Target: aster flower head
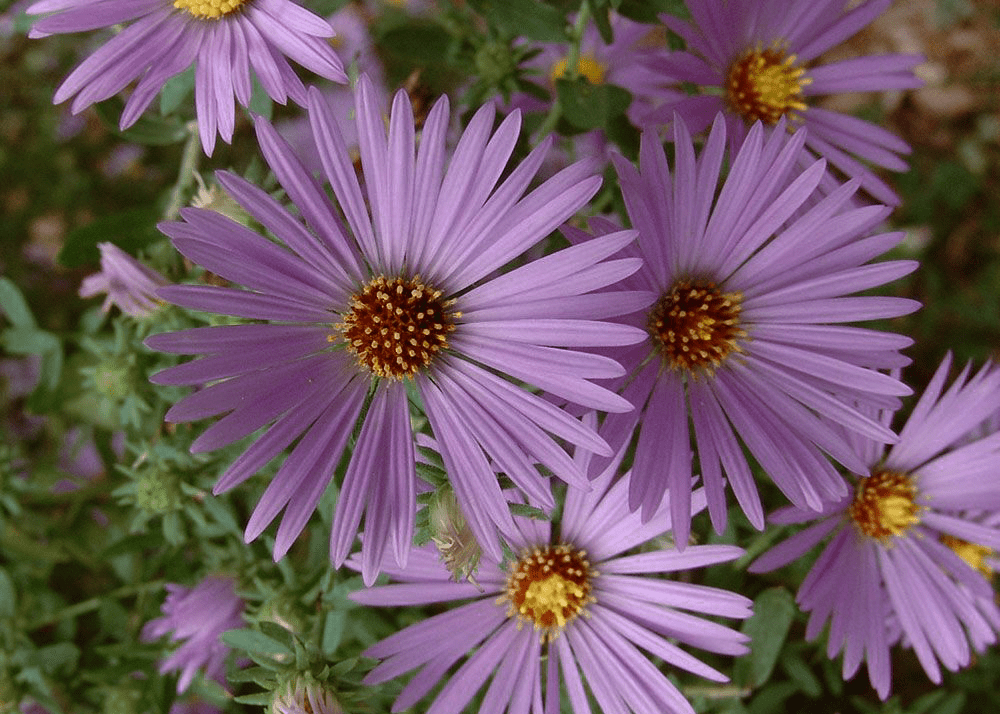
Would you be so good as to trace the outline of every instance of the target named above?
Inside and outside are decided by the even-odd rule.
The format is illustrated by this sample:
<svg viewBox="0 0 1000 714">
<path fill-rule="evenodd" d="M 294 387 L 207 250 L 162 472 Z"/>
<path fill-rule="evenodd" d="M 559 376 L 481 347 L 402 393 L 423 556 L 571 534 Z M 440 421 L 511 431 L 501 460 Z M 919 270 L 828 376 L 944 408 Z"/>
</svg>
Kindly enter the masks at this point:
<svg viewBox="0 0 1000 714">
<path fill-rule="evenodd" d="M 989 364 L 973 374 L 968 364 L 945 390 L 952 359 L 946 356 L 899 432 L 899 441 L 888 449 L 869 441 L 855 440 L 855 450 L 870 468 L 855 482 L 854 491 L 817 514 L 792 507 L 776 512 L 771 519 L 774 523 L 813 523 L 757 559 L 749 568 L 754 572 L 769 571 L 796 560 L 829 536 L 829 540 L 798 591 L 797 602 L 810 615 L 806 637 L 815 639 L 829 622 L 827 654 L 832 658 L 843 650 L 843 676 L 850 679 L 865 660 L 871 684 L 884 700 L 891 689 L 890 648 L 898 642 L 912 648 L 931 681 L 941 683 L 941 666 L 953 671 L 969 664 L 972 650 L 980 652 L 998 640 L 1000 613 L 990 581 L 1000 543 L 1000 432 L 981 433 L 981 424 L 1000 402 L 1000 370 Z M 885 411 L 880 418 L 887 424 L 893 415 Z"/>
<path fill-rule="evenodd" d="M 257 121 L 258 136 L 264 155 L 306 224 L 258 188 L 231 174 L 221 173 L 218 180 L 247 211 L 282 242 L 278 245 L 212 212 L 183 210 L 183 221 L 160 226 L 184 255 L 216 274 L 250 289 L 189 285 L 163 287 L 160 296 L 179 305 L 267 322 L 197 329 L 155 336 L 146 342 L 155 349 L 207 357 L 158 373 L 153 380 L 164 384 L 213 384 L 182 400 L 166 414 L 170 421 L 189 421 L 230 412 L 195 441 L 194 451 L 213 450 L 268 426 L 216 483 L 219 492 L 243 481 L 298 439 L 250 518 L 245 537 L 252 540 L 285 508 L 274 549 L 280 558 L 302 530 L 332 476 L 356 424 L 360 426 L 333 517 L 330 557 L 337 566 L 346 558 L 365 512 L 364 577 L 371 582 L 389 550 L 403 563 L 415 528 L 415 453 L 408 393 L 418 399 L 442 454 L 458 502 L 484 550 L 500 558 L 500 533 L 514 527 L 493 467 L 498 467 L 524 492 L 550 508 L 554 504 L 536 468 L 540 463 L 561 479 L 582 485 L 586 478 L 555 439 L 610 454 L 602 439 L 545 399 L 522 388 L 515 379 L 590 409 L 631 410 L 631 404 L 590 380 L 623 374 L 614 360 L 580 351 L 578 347 L 630 344 L 642 339 L 642 331 L 601 321 L 647 303 L 652 296 L 643 292 L 594 293 L 639 269 L 637 258 L 608 259 L 634 239 L 634 231 L 617 232 L 498 274 L 501 269 L 568 219 L 591 198 L 601 182 L 585 163 L 574 164 L 528 192 L 549 144 L 543 142 L 501 180 L 519 135 L 520 115 L 510 114 L 493 133 L 493 106 L 481 108 L 466 127 L 449 161 L 444 143 L 450 116 L 446 97 L 430 110 L 417 149 L 411 104 L 404 91 L 396 94 L 387 130 L 368 78 L 361 77 L 356 97 L 360 155 L 367 190 L 363 192 L 338 126 L 317 90 L 309 98 L 310 121 L 336 206 L 267 122 Z"/>
<path fill-rule="evenodd" d="M 719 111 L 724 111 L 732 147 L 738 146 L 756 120 L 773 127 L 783 118 L 788 128 L 804 126 L 809 130 L 806 142 L 809 149 L 848 176 L 861 178 L 863 188 L 879 201 L 895 206 L 899 200 L 891 188 L 862 162 L 895 171 L 906 171 L 907 163 L 899 156 L 910 153 L 908 145 L 895 135 L 875 124 L 817 106 L 816 98 L 837 93 L 916 88 L 922 84 L 912 71 L 922 56 L 895 54 L 848 59 L 817 65 L 818 57 L 858 32 L 886 10 L 892 0 L 866 0 L 848 9 L 842 0 L 684 0 L 693 22 L 664 15 L 663 22 L 686 41 L 687 51 L 652 57 L 647 68 L 661 75 L 669 83 L 656 92 L 662 104 L 642 119 L 648 123 L 670 122 L 676 111 L 694 133 L 708 126 Z M 680 82 L 688 82 L 709 91 L 690 97 L 677 89 Z"/>
<path fill-rule="evenodd" d="M 393 705 L 393 713 L 413 707 L 447 676 L 447 681 L 425 710 L 431 714 L 458 714 L 488 682 L 479 711 L 538 712 L 558 714 L 563 689 L 575 714 L 590 712 L 587 689 L 604 712 L 694 712 L 677 688 L 640 649 L 677 668 L 719 682 L 728 678 L 683 649 L 681 645 L 727 655 L 746 654 L 746 636 L 701 616 L 748 618 L 751 602 L 740 595 L 712 587 L 671 580 L 660 575 L 731 561 L 742 554 L 742 548 L 723 545 L 691 546 L 681 553 L 673 548 L 633 551 L 670 530 L 669 497 L 646 522 L 627 508 L 628 474 L 616 479 L 620 455 L 593 481 L 591 490 L 569 488 L 560 524 L 518 518 L 518 531 L 509 541 L 517 556 L 506 563 L 484 554 L 475 584 L 453 582 L 432 548 L 413 548 L 407 569 L 387 568 L 396 583 L 351 593 L 351 600 L 377 607 L 419 606 L 458 601 L 469 601 L 407 628 L 370 647 L 364 655 L 381 660 L 364 681 L 376 685 L 417 669 Z M 582 468 L 587 468 L 591 455 L 578 453 Z"/>
<path fill-rule="evenodd" d="M 651 131 L 642 136 L 638 169 L 619 155 L 614 158 L 629 216 L 640 235 L 635 250 L 643 259 L 643 269 L 622 284 L 658 295 L 651 307 L 627 319 L 648 332 L 646 342 L 609 352 L 630 374 L 618 383 L 636 411 L 606 416 L 600 432 L 615 450 L 636 438 L 630 505 L 653 513 L 666 490 L 670 489 L 675 535 L 681 545 L 687 540 L 690 517 L 688 508 L 693 466 L 689 434 L 691 429 L 713 524 L 720 533 L 726 523 L 726 483 L 753 526 L 763 528 L 764 517 L 754 478 L 740 440 L 779 488 L 795 504 L 816 510 L 846 493 L 846 485 L 823 451 L 856 472 L 866 467 L 821 416 L 884 443 L 896 439 L 890 429 L 844 404 L 844 399 L 891 407 L 910 390 L 896 379 L 877 370 L 907 363 L 897 350 L 910 344 L 909 338 L 843 324 L 906 314 L 918 307 L 914 301 L 891 297 L 853 295 L 904 276 L 917 266 L 913 261 L 869 262 L 902 240 L 903 233 L 868 235 L 891 210 L 881 206 L 852 207 L 851 198 L 858 186 L 856 179 L 819 200 L 813 196 L 826 167 L 821 159 L 800 170 L 804 133 L 765 132 L 760 124 L 752 128 L 717 191 L 725 149 L 726 122 L 719 117 L 698 157 L 683 120 L 675 120 L 676 163 L 671 173 L 663 148 Z"/>
<path fill-rule="evenodd" d="M 287 58 L 331 81 L 346 83 L 343 65 L 328 41 L 334 34 L 328 23 L 291 0 L 39 0 L 27 9 L 28 14 L 47 15 L 36 22 L 28 36 L 37 37 L 128 25 L 70 73 L 54 95 L 55 104 L 73 98 L 73 113 L 113 96 L 137 79 L 120 119 L 122 130 L 134 124 L 170 78 L 195 65 L 195 98 L 201 144 L 210 156 L 217 135 L 230 142 L 235 128 L 234 100 L 247 107 L 252 93 L 251 70 L 271 99 L 284 105 L 289 97 L 301 105 L 305 103 L 306 89 L 287 62 Z"/>
<path fill-rule="evenodd" d="M 100 271 L 83 279 L 79 291 L 80 296 L 86 298 L 102 293 L 107 295 L 101 308 L 107 313 L 113 304 L 127 314 L 139 318 L 146 317 L 153 313 L 161 304 L 155 295 L 156 289 L 169 283 L 161 274 L 138 261 L 112 243 L 103 242 L 98 244 L 100 252 Z"/>
<path fill-rule="evenodd" d="M 221 684 L 225 682 L 224 668 L 225 660 L 230 650 L 220 639 L 220 635 L 228 630 L 243 627 L 242 613 L 245 605 L 235 592 L 233 579 L 210 575 L 192 589 L 175 584 L 167 584 L 167 596 L 162 608 L 163 616 L 150 621 L 143 628 L 141 637 L 145 641 L 151 641 L 169 634 L 171 642 L 182 643 L 172 654 L 160 663 L 159 669 L 161 673 L 180 670 L 177 687 L 178 694 L 186 691 L 198 672 L 202 671 L 206 677 Z"/>
</svg>

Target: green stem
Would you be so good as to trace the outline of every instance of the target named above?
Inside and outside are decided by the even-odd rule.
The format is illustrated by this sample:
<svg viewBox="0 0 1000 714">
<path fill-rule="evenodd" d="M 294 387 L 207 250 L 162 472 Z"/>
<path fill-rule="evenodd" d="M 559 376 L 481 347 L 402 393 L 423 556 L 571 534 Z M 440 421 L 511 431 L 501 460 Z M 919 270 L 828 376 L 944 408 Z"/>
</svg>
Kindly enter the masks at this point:
<svg viewBox="0 0 1000 714">
<path fill-rule="evenodd" d="M 125 586 L 99 596 L 67 606 L 61 610 L 29 623 L 24 631 L 31 631 L 57 622 L 75 617 L 98 608 L 102 602 L 108 599 L 114 599 L 127 597 L 145 592 L 163 588 L 165 584 L 164 579 L 136 585 Z"/>
<path fill-rule="evenodd" d="M 575 80 L 579 75 L 579 62 L 582 40 L 586 26 L 591 17 L 589 0 L 582 1 L 570 35 L 570 44 L 567 52 L 565 78 L 569 80 Z M 538 137 L 545 137 L 553 131 L 561 115 L 561 108 L 555 88 L 553 87 L 554 94 L 551 108 L 539 128 Z"/>
<path fill-rule="evenodd" d="M 171 192 L 163 217 L 167 220 L 173 220 L 177 218 L 183 203 L 186 192 L 193 182 L 198 161 L 201 155 L 201 148 L 200 139 L 197 129 L 197 123 L 192 121 L 187 126 L 189 134 L 184 148 L 177 180 Z"/>
</svg>

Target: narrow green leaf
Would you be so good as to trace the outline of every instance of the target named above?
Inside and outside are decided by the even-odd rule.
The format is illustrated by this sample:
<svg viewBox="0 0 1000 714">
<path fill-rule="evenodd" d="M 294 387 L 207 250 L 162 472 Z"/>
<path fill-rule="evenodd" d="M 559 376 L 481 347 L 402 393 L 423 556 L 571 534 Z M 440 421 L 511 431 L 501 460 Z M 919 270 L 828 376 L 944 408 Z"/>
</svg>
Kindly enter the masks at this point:
<svg viewBox="0 0 1000 714">
<path fill-rule="evenodd" d="M 566 19 L 562 12 L 550 5 L 534 0 L 469 0 L 469 5 L 502 33 L 512 37 L 521 36 L 541 42 L 561 42 L 566 40 Z"/>
<path fill-rule="evenodd" d="M 0 308 L 6 314 L 7 318 L 16 328 L 36 328 L 36 323 L 26 301 L 17 286 L 7 277 L 0 277 Z"/>
<path fill-rule="evenodd" d="M 791 594 L 783 588 L 776 587 L 763 591 L 754 602 L 754 615 L 743 623 L 742 632 L 751 637 L 751 651 L 749 655 L 737 661 L 734 666 L 734 681 L 757 688 L 767 682 L 770 677 L 788 633 L 795 611 L 795 605 Z"/>
<path fill-rule="evenodd" d="M 292 650 L 285 644 L 259 631 L 247 629 L 225 631 L 220 637 L 228 646 L 252 653 L 259 653 L 273 656 L 277 655 L 292 656 Z"/>
<path fill-rule="evenodd" d="M 133 254 L 139 249 L 165 237 L 156 229 L 156 224 L 159 219 L 159 212 L 153 207 L 143 207 L 103 216 L 88 224 L 70 232 L 63 247 L 57 257 L 58 262 L 65 267 L 76 267 L 97 263 L 99 259 L 99 250 L 96 245 L 101 242 L 112 242 L 125 251 Z"/>
<path fill-rule="evenodd" d="M 5 569 L 0 568 L 0 618 L 12 618 L 16 611 L 16 592 L 12 581 Z"/>
</svg>

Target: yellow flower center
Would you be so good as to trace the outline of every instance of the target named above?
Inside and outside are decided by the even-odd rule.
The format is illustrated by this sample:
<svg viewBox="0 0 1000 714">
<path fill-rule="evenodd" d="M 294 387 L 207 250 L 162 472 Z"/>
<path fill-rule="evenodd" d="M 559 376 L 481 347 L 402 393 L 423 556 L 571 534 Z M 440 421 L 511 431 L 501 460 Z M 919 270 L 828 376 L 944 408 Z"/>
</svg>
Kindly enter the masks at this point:
<svg viewBox="0 0 1000 714">
<path fill-rule="evenodd" d="M 447 337 L 455 328 L 454 321 L 461 313 L 451 310 L 454 300 L 441 300 L 442 292 L 422 282 L 418 276 L 411 278 L 378 276 L 352 296 L 349 308 L 340 324 L 334 326 L 340 332 L 327 338 L 333 343 L 342 337 L 361 365 L 377 377 L 399 379 L 410 376 L 429 365 L 437 354 L 448 346 Z"/>
<path fill-rule="evenodd" d="M 510 568 L 506 593 L 499 598 L 497 603 L 509 602 L 508 617 L 518 617 L 518 627 L 527 622 L 541 633 L 543 640 L 557 636 L 568 623 L 585 611 L 585 606 L 597 600 L 592 594 L 592 579 L 599 574 L 590 567 L 585 551 L 564 545 L 543 546 L 524 553 Z"/>
<path fill-rule="evenodd" d="M 775 125 L 783 115 L 789 114 L 791 119 L 796 117 L 792 112 L 807 109 L 802 93 L 803 87 L 811 83 L 812 79 L 804 76 L 806 70 L 795 65 L 795 55 L 786 56 L 783 50 L 776 46 L 770 49 L 748 51 L 730 67 L 725 86 L 729 106 L 750 122 L 760 120 L 769 125 Z"/>
<path fill-rule="evenodd" d="M 968 542 L 959 538 L 949 535 L 942 535 L 940 540 L 945 545 L 950 548 L 964 561 L 971 567 L 979 572 L 986 578 L 991 579 L 994 571 L 986 559 L 994 555 L 993 550 L 985 546 Z"/>
<path fill-rule="evenodd" d="M 747 335 L 740 325 L 742 296 L 739 292 L 729 293 L 721 292 L 712 281 L 681 280 L 653 306 L 649 314 L 647 327 L 666 365 L 675 370 L 683 369 L 693 372 L 700 370 L 711 373 L 733 352 L 742 351 L 736 340 Z"/>
<path fill-rule="evenodd" d="M 249 0 L 174 0 L 174 7 L 186 11 L 195 17 L 203 19 L 217 19 L 236 11 Z"/>
<path fill-rule="evenodd" d="M 605 78 L 606 68 L 592 54 L 587 54 L 579 57 L 576 67 L 578 74 L 594 85 L 602 84 Z M 553 82 L 558 79 L 565 77 L 568 67 L 568 58 L 564 57 L 554 64 L 550 72 L 550 80 Z"/>
<path fill-rule="evenodd" d="M 881 470 L 858 482 L 854 500 L 848 510 L 848 515 L 862 534 L 872 538 L 882 539 L 892 536 L 900 536 L 919 521 L 920 506 L 915 502 L 916 488 L 907 474 Z"/>
</svg>

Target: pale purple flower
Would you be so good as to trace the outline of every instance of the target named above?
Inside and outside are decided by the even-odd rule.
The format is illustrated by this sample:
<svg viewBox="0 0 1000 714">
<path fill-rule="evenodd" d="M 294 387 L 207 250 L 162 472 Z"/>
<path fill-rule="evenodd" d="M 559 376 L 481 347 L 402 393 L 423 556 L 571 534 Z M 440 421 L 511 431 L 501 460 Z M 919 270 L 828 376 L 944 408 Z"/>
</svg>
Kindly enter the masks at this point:
<svg viewBox="0 0 1000 714">
<path fill-rule="evenodd" d="M 110 242 L 98 243 L 101 271 L 84 278 L 79 289 L 79 296 L 86 298 L 102 293 L 106 294 L 102 308 L 106 313 L 113 304 L 127 314 L 139 318 L 146 317 L 153 313 L 161 304 L 155 295 L 156 290 L 169 282 L 158 272 L 146 266 Z"/>
<path fill-rule="evenodd" d="M 150 621 L 143 627 L 141 638 L 145 641 L 151 641 L 169 634 L 172 643 L 181 642 L 180 646 L 159 665 L 159 672 L 181 671 L 177 686 L 177 693 L 185 692 L 200 670 L 204 676 L 221 684 L 225 683 L 224 663 L 230 648 L 221 641 L 220 635 L 228 630 L 242 628 L 244 624 L 242 617 L 244 603 L 235 593 L 233 580 L 227 577 L 209 576 L 193 588 L 170 583 L 166 584 L 167 598 L 161 608 L 163 616 Z"/>
<path fill-rule="evenodd" d="M 967 437 L 994 410 L 1000 398 L 1000 370 L 989 364 L 971 376 L 968 364 L 946 391 L 944 386 L 952 360 L 946 356 L 899 433 L 899 441 L 886 451 L 880 444 L 854 438 L 855 450 L 869 468 L 856 482 L 854 492 L 817 514 L 790 507 L 771 515 L 773 523 L 814 523 L 761 556 L 751 566 L 752 573 L 772 570 L 801 557 L 827 537 L 832 536 L 799 589 L 796 601 L 810 616 L 805 636 L 815 639 L 829 622 L 827 655 L 832 658 L 843 650 L 843 676 L 850 679 L 865 660 L 871 684 L 884 700 L 891 688 L 890 648 L 898 641 L 913 649 L 931 681 L 941 683 L 941 666 L 953 671 L 969 664 L 972 650 L 980 652 L 997 641 L 1000 613 L 990 581 L 1000 543 L 1000 432 L 995 431 L 970 441 Z M 893 414 L 884 411 L 879 418 L 888 425 Z"/>
<path fill-rule="evenodd" d="M 857 33 L 887 9 L 892 0 L 866 0 L 851 7 L 842 0 L 685 0 L 693 22 L 663 15 L 663 22 L 686 41 L 687 51 L 657 56 L 647 63 L 648 68 L 661 74 L 667 84 L 657 92 L 662 103 L 642 120 L 651 123 L 671 122 L 676 111 L 694 133 L 706 128 L 720 110 L 725 113 L 731 147 L 738 146 L 757 119 L 773 126 L 783 117 L 791 129 L 801 125 L 808 128 L 806 143 L 809 149 L 848 176 L 860 178 L 864 189 L 879 201 L 895 206 L 900 201 L 891 188 L 862 162 L 897 171 L 906 171 L 907 163 L 899 156 L 910 152 L 909 146 L 894 134 L 867 121 L 816 106 L 815 98 L 825 95 L 914 88 L 923 84 L 912 71 L 924 59 L 917 55 L 893 54 L 848 59 L 817 65 L 818 57 Z M 692 96 L 678 90 L 680 82 L 688 82 L 708 91 Z"/>
<path fill-rule="evenodd" d="M 748 637 L 700 615 L 748 618 L 751 604 L 745 597 L 715 588 L 660 576 L 730 561 L 744 552 L 736 546 L 714 545 L 634 550 L 670 530 L 669 496 L 646 522 L 627 507 L 628 474 L 617 478 L 620 455 L 593 481 L 591 491 L 569 487 L 559 527 L 543 521 L 518 518 L 518 532 L 509 539 L 516 559 L 505 565 L 498 559 L 484 554 L 474 583 L 454 583 L 432 548 L 413 548 L 407 568 L 386 568 L 397 583 L 353 592 L 348 597 L 362 604 L 383 607 L 420 606 L 458 601 L 465 603 L 412 625 L 367 649 L 364 655 L 382 660 L 364 680 L 373 686 L 418 669 L 394 702 L 393 713 L 409 709 L 423 699 L 440 680 L 448 680 L 430 704 L 417 709 L 430 714 L 459 714 L 482 687 L 487 686 L 479 712 L 559 714 L 563 688 L 574 714 L 589 713 L 587 688 L 603 712 L 694 712 L 690 704 L 649 654 L 674 667 L 720 683 L 727 677 L 699 660 L 679 645 L 726 655 L 746 654 Z M 583 469 L 591 456 L 578 453 Z"/>
<path fill-rule="evenodd" d="M 73 71 L 55 92 L 55 104 L 73 98 L 73 113 L 113 96 L 137 79 L 119 122 L 122 130 L 132 125 L 148 107 L 168 79 L 195 65 L 195 99 L 201 143 L 207 155 L 212 153 L 217 132 L 226 142 L 231 141 L 235 126 L 234 100 L 247 107 L 252 93 L 251 70 L 271 99 L 284 105 L 289 97 L 304 105 L 306 88 L 286 60 L 290 59 L 326 79 L 342 83 L 347 81 L 342 63 L 328 41 L 334 34 L 328 23 L 291 0 L 40 0 L 27 9 L 28 14 L 47 14 L 33 25 L 30 38 L 127 25 Z"/>
<path fill-rule="evenodd" d="M 198 285 L 168 286 L 159 295 L 182 306 L 268 322 L 207 328 L 154 336 L 146 342 L 155 349 L 208 356 L 153 376 L 161 384 L 213 384 L 180 401 L 166 415 L 170 421 L 190 421 L 230 412 L 193 442 L 193 451 L 214 450 L 269 426 L 217 481 L 216 493 L 236 486 L 297 440 L 246 525 L 246 539 L 254 539 L 285 508 L 275 541 L 275 557 L 282 557 L 305 525 L 337 467 L 351 433 L 360 425 L 333 517 L 330 558 L 338 566 L 346 559 L 365 512 L 364 578 L 371 582 L 390 550 L 404 563 L 414 529 L 416 476 L 410 400 L 418 401 L 438 442 L 458 499 L 484 549 L 500 558 L 500 532 L 514 527 L 492 465 L 497 465 L 525 493 L 549 508 L 554 504 L 536 468 L 540 463 L 558 477 L 581 486 L 586 480 L 555 438 L 608 454 L 607 444 L 577 421 L 510 377 L 587 408 L 624 412 L 631 404 L 590 380 L 622 375 L 617 362 L 577 348 L 631 344 L 643 338 L 641 330 L 600 321 L 649 303 L 647 293 L 594 293 L 639 269 L 637 258 L 606 260 L 634 240 L 634 231 L 617 232 L 499 274 L 500 269 L 535 245 L 587 203 L 601 184 L 586 163 L 575 164 L 528 192 L 549 145 L 546 141 L 503 176 L 520 131 L 520 114 L 509 115 L 493 132 L 493 106 L 484 107 L 470 120 L 449 162 L 444 148 L 450 109 L 445 97 L 430 109 L 417 150 L 411 103 L 403 91 L 395 97 L 387 129 L 369 81 L 362 76 L 356 93 L 361 162 L 367 191 L 363 191 L 339 128 L 317 89 L 309 97 L 310 118 L 326 176 L 339 205 L 335 207 L 269 123 L 258 121 L 258 138 L 266 158 L 306 225 L 264 192 L 233 174 L 219 173 L 219 182 L 250 214 L 285 244 L 280 246 L 215 213 L 193 209 L 182 211 L 184 221 L 161 226 L 183 255 L 249 290 Z"/>
<path fill-rule="evenodd" d="M 759 123 L 752 128 L 719 187 L 725 151 L 725 122 L 719 117 L 698 157 L 682 119 L 674 123 L 675 167 L 671 174 L 663 148 L 653 132 L 643 134 L 638 169 L 619 155 L 614 159 L 629 216 L 640 235 L 635 248 L 645 267 L 622 284 L 632 289 L 653 291 L 659 298 L 650 309 L 633 314 L 627 321 L 646 330 L 648 339 L 639 345 L 605 352 L 627 367 L 629 375 L 617 383 L 636 411 L 606 416 L 600 432 L 614 449 L 637 439 L 629 500 L 632 507 L 653 513 L 666 489 L 670 489 L 675 535 L 681 545 L 688 539 L 693 440 L 715 530 L 725 528 L 727 483 L 750 522 L 761 529 L 765 521 L 755 481 L 743 444 L 783 493 L 796 505 L 815 510 L 847 493 L 847 485 L 823 452 L 857 473 L 866 466 L 819 415 L 868 437 L 888 442 L 896 438 L 889 429 L 844 403 L 852 400 L 892 409 L 910 389 L 879 370 L 908 363 L 897 351 L 911 343 L 910 338 L 844 324 L 903 315 L 917 308 L 916 302 L 902 298 L 854 295 L 904 276 L 917 266 L 913 261 L 870 262 L 903 240 L 903 233 L 871 234 L 891 210 L 882 206 L 853 207 L 856 179 L 819 199 L 814 192 L 826 169 L 822 159 L 800 170 L 804 133 L 765 132 Z"/>
</svg>

